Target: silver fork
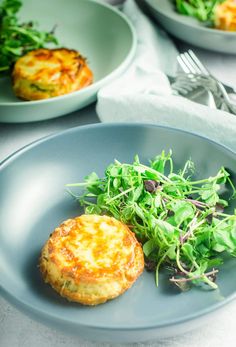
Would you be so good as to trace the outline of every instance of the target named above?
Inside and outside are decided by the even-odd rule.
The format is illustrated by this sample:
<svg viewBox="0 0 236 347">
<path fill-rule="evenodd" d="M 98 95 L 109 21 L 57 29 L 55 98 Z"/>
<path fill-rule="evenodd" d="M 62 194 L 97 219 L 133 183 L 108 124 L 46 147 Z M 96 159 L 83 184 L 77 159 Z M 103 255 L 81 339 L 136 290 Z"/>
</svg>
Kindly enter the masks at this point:
<svg viewBox="0 0 236 347">
<path fill-rule="evenodd" d="M 178 56 L 177 58 L 178 62 L 182 69 L 186 74 L 198 75 L 199 77 L 204 76 L 210 79 L 218 88 L 227 107 L 229 111 L 236 114 L 236 102 L 235 102 L 229 97 L 228 92 L 230 93 L 234 92 L 235 94 L 235 90 L 232 88 L 224 85 L 211 74 L 210 72 L 202 63 L 192 50 L 188 50 L 188 52 L 183 53 Z M 218 98 L 219 97 L 219 93 L 217 93 L 216 97 Z"/>
<path fill-rule="evenodd" d="M 168 76 L 171 86 L 174 95 L 180 95 L 187 98 L 188 99 L 193 101 L 207 106 L 213 108 L 217 108 L 217 106 L 214 98 L 210 90 L 204 88 L 202 84 L 197 81 L 194 77 L 189 78 L 189 75 L 182 73 L 183 74 L 179 74 L 175 77 L 172 77 Z"/>
</svg>

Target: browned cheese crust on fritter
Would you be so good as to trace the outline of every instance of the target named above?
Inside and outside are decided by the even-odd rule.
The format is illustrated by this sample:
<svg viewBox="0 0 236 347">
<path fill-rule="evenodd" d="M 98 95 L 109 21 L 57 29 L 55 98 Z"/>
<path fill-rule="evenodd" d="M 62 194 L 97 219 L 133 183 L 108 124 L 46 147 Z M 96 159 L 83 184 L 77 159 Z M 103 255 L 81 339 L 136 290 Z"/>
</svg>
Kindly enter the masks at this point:
<svg viewBox="0 0 236 347">
<path fill-rule="evenodd" d="M 144 258 L 142 248 L 134 235 L 127 226 L 114 218 L 106 216 L 90 215 L 83 215 L 73 219 L 69 219 L 62 223 L 51 235 L 42 250 L 40 260 L 40 269 L 44 280 L 48 283 L 62 296 L 71 301 L 78 302 L 85 305 L 95 305 L 103 303 L 120 295 L 130 288 L 144 269 Z"/>
<path fill-rule="evenodd" d="M 14 66 L 12 76 L 13 92 L 14 90 L 15 95 L 24 100 L 34 100 L 45 99 L 70 93 L 81 89 L 89 85 L 93 82 L 93 74 L 88 66 L 85 58 L 76 51 L 63 48 L 58 49 L 39 49 L 31 51 L 17 60 Z"/>
</svg>

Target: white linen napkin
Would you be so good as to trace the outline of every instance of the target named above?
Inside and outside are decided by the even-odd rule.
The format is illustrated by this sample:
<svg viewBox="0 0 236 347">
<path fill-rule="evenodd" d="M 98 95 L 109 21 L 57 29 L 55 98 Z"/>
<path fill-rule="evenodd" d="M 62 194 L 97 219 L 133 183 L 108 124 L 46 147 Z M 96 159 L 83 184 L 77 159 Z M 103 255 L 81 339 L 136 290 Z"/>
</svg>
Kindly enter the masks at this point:
<svg viewBox="0 0 236 347">
<path fill-rule="evenodd" d="M 236 117 L 229 113 L 222 111 L 211 109 L 209 107 L 198 104 L 179 96 L 172 95 L 170 85 L 168 79 L 165 74 L 174 75 L 176 71 L 177 63 L 176 57 L 178 53 L 173 43 L 167 35 L 155 24 L 141 12 L 134 0 L 127 0 L 124 5 L 123 11 L 132 22 L 136 30 L 138 38 L 138 45 L 136 55 L 132 63 L 126 72 L 116 80 L 101 89 L 98 94 L 98 99 L 96 108 L 98 116 L 102 122 L 136 122 L 149 123 L 179 128 L 196 133 L 216 141 L 236 151 Z"/>
</svg>

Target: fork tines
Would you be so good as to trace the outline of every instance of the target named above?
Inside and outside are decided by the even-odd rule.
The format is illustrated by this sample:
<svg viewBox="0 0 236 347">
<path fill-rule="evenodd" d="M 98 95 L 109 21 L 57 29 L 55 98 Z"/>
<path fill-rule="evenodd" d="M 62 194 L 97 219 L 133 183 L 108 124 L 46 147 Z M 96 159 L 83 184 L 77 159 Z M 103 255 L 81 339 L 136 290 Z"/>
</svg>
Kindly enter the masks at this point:
<svg viewBox="0 0 236 347">
<path fill-rule="evenodd" d="M 192 50 L 188 50 L 188 51 L 181 54 L 177 57 L 177 59 L 181 67 L 185 73 L 200 74 L 207 76 L 211 75 L 210 74 L 206 67 L 204 66 Z"/>
</svg>

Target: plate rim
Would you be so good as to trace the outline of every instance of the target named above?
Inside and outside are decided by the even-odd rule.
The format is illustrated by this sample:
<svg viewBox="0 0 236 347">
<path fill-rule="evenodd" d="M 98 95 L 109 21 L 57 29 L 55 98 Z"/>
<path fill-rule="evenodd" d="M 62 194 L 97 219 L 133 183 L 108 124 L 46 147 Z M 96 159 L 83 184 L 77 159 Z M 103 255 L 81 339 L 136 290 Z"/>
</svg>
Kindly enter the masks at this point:
<svg viewBox="0 0 236 347">
<path fill-rule="evenodd" d="M 78 327 L 92 329 L 115 331 L 123 330 L 125 331 L 150 330 L 166 328 L 179 325 L 196 320 L 207 315 L 212 314 L 225 306 L 235 299 L 236 299 L 236 290 L 226 298 L 218 302 L 207 308 L 202 309 L 197 313 L 195 312 L 178 319 L 168 320 L 167 322 L 143 325 L 145 324 L 131 326 L 117 326 L 113 325 L 107 326 L 103 325 L 79 322 L 64 317 L 62 318 L 57 315 L 52 314 L 50 311 L 46 311 L 32 305 L 25 300 L 18 297 L 4 285 L 0 277 L 0 294 L 9 301 L 9 303 L 17 307 L 21 307 L 24 313 L 31 312 L 42 321 L 42 317 L 43 317 L 52 321 L 67 324 L 73 324 Z M 236 151 L 235 151 L 224 145 L 205 136 L 179 128 L 168 126 L 159 125 L 151 123 L 133 123 L 118 122 L 114 123 L 96 123 L 78 126 L 57 132 L 43 137 L 27 144 L 12 153 L 0 162 L 0 174 L 4 167 L 9 164 L 27 151 L 41 144 L 67 134 L 75 132 L 86 131 L 91 129 L 102 128 L 129 127 L 142 128 L 163 129 L 168 131 L 172 131 L 176 133 L 184 133 L 211 143 L 225 151 L 229 152 L 232 155 L 236 156 Z"/>
<path fill-rule="evenodd" d="M 53 133 L 43 136 L 28 143 L 22 146 L 8 155 L 0 161 L 0 171 L 3 165 L 7 162 L 13 159 L 18 155 L 40 143 L 48 141 L 48 140 L 62 136 L 66 133 L 81 131 L 92 128 L 101 127 L 101 128 L 110 127 L 136 127 L 140 128 L 145 127 L 157 128 L 169 130 L 176 132 L 182 133 L 189 134 L 193 136 L 207 141 L 213 144 L 222 148 L 227 151 L 231 152 L 231 154 L 236 155 L 236 149 L 235 151 L 228 147 L 228 146 L 214 140 L 207 136 L 201 135 L 193 131 L 190 131 L 173 126 L 161 125 L 155 123 L 143 122 L 123 122 L 125 121 L 119 122 L 111 122 L 113 123 L 108 122 L 104 123 L 99 121 L 100 122 L 80 125 L 57 131 Z"/>
</svg>

